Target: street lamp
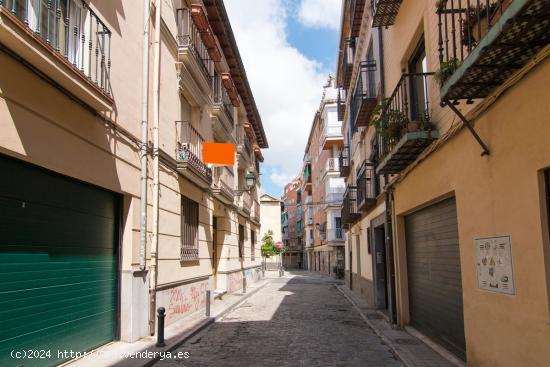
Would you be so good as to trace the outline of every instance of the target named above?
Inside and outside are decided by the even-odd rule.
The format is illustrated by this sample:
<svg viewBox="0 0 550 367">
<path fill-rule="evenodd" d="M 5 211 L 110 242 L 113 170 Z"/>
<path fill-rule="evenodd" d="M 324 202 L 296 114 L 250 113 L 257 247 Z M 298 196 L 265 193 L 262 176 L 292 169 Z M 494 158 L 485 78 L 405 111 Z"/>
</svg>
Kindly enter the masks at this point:
<svg viewBox="0 0 550 367">
<path fill-rule="evenodd" d="M 243 188 L 235 190 L 235 195 L 238 196 L 242 195 L 245 192 L 250 192 L 256 185 L 256 178 L 254 174 L 249 172 L 245 175 L 245 182 L 246 188 Z"/>
</svg>

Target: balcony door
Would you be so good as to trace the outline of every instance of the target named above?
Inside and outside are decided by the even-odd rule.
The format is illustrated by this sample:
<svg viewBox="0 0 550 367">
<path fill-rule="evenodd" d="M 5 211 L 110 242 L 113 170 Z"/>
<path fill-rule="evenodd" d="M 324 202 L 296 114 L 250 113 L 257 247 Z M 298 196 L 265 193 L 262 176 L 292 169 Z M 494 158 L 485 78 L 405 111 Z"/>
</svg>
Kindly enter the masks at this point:
<svg viewBox="0 0 550 367">
<path fill-rule="evenodd" d="M 427 60 L 424 39 L 423 35 L 410 60 L 408 68 L 411 75 L 409 80 L 410 90 L 410 105 L 411 121 L 421 122 L 425 120 L 426 114 L 428 110 L 428 86 L 426 77 L 418 75 L 428 73 L 427 64 Z"/>
</svg>

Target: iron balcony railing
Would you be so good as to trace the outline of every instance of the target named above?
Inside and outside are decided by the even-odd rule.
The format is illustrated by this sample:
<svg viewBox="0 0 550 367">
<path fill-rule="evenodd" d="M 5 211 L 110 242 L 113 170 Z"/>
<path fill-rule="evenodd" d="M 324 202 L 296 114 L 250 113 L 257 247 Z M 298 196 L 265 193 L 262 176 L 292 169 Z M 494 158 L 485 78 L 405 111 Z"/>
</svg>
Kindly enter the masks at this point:
<svg viewBox="0 0 550 367">
<path fill-rule="evenodd" d="M 371 0 L 371 8 L 373 19 L 372 27 L 387 27 L 393 25 L 398 14 L 400 6 L 401 6 L 402 0 Z"/>
<path fill-rule="evenodd" d="M 343 92 L 339 87 L 337 97 L 337 115 L 338 121 L 343 121 L 345 114 L 345 104 L 346 102 L 345 97 L 342 96 Z"/>
<path fill-rule="evenodd" d="M 348 186 L 344 194 L 341 214 L 342 222 L 345 224 L 352 224 L 359 218 L 360 214 L 357 207 L 357 186 Z"/>
<path fill-rule="evenodd" d="M 223 85 L 220 77 L 217 73 L 214 77 L 214 94 L 213 92 L 214 99 L 214 103 L 222 107 L 226 116 L 230 122 L 233 127 L 234 123 L 233 105 L 225 87 Z"/>
<path fill-rule="evenodd" d="M 344 239 L 344 233 L 342 228 L 335 228 L 333 229 L 328 229 L 326 232 L 326 239 L 329 241 L 343 241 Z"/>
<path fill-rule="evenodd" d="M 428 131 L 434 130 L 431 120 L 429 98 L 429 83 L 434 73 L 405 73 L 401 77 L 397 85 L 388 99 L 383 101 L 380 115 L 373 122 L 377 129 L 378 147 L 378 162 L 382 161 L 393 149 L 405 134 L 409 132 Z"/>
<path fill-rule="evenodd" d="M 207 181 L 211 184 L 213 179 L 212 169 L 202 162 L 202 148 L 204 140 L 198 131 L 187 121 L 177 121 L 176 124 L 180 126 L 180 140 L 178 141 L 177 152 L 177 160 L 189 164 L 202 175 L 204 176 Z"/>
<path fill-rule="evenodd" d="M 359 210 L 365 212 L 376 203 L 376 199 L 378 192 L 378 186 L 377 177 L 375 169 L 376 168 L 375 163 L 365 160 L 358 169 L 357 176 L 357 204 Z"/>
<path fill-rule="evenodd" d="M 254 201 L 253 210 L 253 218 L 258 221 L 260 220 L 260 204 L 256 201 Z"/>
<path fill-rule="evenodd" d="M 342 177 L 346 177 L 349 175 L 350 169 L 349 149 L 349 145 L 344 145 L 341 152 L 340 153 L 339 160 L 339 164 L 340 176 Z"/>
<path fill-rule="evenodd" d="M 239 197 L 239 203 L 241 208 L 249 213 L 250 213 L 252 208 L 253 202 L 251 194 L 247 191 L 244 191 Z"/>
<path fill-rule="evenodd" d="M 343 88 L 347 90 L 350 86 L 353 67 L 353 63 L 355 51 L 355 39 L 351 38 L 345 39 L 344 46 L 342 52 L 343 53 L 342 58 L 341 70 L 342 74 L 342 84 Z"/>
<path fill-rule="evenodd" d="M 213 182 L 216 187 L 226 194 L 227 197 L 232 199 L 234 196 L 234 174 L 228 167 L 224 166 L 220 166 L 213 169 Z"/>
<path fill-rule="evenodd" d="M 105 24 L 90 8 L 85 1 L 77 0 L 0 0 L 0 5 L 7 10 L 44 41 L 53 52 L 67 60 L 101 90 L 104 94 L 111 95 L 110 75 L 111 67 L 111 31 Z"/>
<path fill-rule="evenodd" d="M 202 73 L 210 85 L 213 76 L 214 66 L 209 54 L 208 49 L 201 39 L 201 32 L 194 22 L 189 8 L 180 8 L 176 10 L 177 25 L 178 31 L 177 40 L 179 48 L 187 48 L 193 56 L 198 64 Z"/>
<path fill-rule="evenodd" d="M 361 62 L 357 80 L 352 94 L 350 110 L 350 123 L 352 130 L 356 131 L 359 126 L 367 126 L 370 121 L 371 114 L 376 104 L 376 86 L 375 82 L 376 66 L 375 60 L 371 60 Z"/>
</svg>

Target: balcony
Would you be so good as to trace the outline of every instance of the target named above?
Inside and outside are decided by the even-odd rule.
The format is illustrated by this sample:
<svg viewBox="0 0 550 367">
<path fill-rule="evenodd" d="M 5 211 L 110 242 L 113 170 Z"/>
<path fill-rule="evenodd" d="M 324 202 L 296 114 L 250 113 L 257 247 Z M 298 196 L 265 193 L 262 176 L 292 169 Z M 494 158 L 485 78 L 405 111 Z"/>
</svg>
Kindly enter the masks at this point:
<svg viewBox="0 0 550 367">
<path fill-rule="evenodd" d="M 306 225 L 309 226 L 313 225 L 313 216 L 312 209 L 311 207 L 307 210 L 305 219 L 306 221 Z"/>
<path fill-rule="evenodd" d="M 213 82 L 214 91 L 213 92 L 213 102 L 214 102 L 212 111 L 213 115 L 217 120 L 221 122 L 221 125 L 225 131 L 224 135 L 231 134 L 233 130 L 234 126 L 234 107 L 228 93 L 226 89 L 223 85 L 220 77 L 217 73 L 214 77 Z"/>
<path fill-rule="evenodd" d="M 305 243 L 305 247 L 308 248 L 314 247 L 313 246 L 314 242 L 313 238 L 307 238 Z"/>
<path fill-rule="evenodd" d="M 387 27 L 391 26 L 395 24 L 395 20 L 398 14 L 402 1 L 403 0 L 371 0 L 371 8 L 373 16 L 373 20 L 372 27 Z"/>
<path fill-rule="evenodd" d="M 253 158 L 251 146 L 249 139 L 247 135 L 243 130 L 238 140 L 237 149 L 237 153 L 243 165 L 244 164 L 247 168 L 252 162 L 252 156 Z"/>
<path fill-rule="evenodd" d="M 350 160 L 349 147 L 348 145 L 344 145 L 339 157 L 339 165 L 340 177 L 348 177 L 348 176 L 350 172 Z"/>
<path fill-rule="evenodd" d="M 373 59 L 372 61 L 365 61 L 360 63 L 360 70 L 351 99 L 350 112 L 350 118 L 352 130 L 356 131 L 359 126 L 368 126 L 370 122 L 372 114 L 377 104 L 377 97 L 375 80 L 376 68 L 376 63 Z"/>
<path fill-rule="evenodd" d="M 326 240 L 329 242 L 343 242 L 345 238 L 344 237 L 344 232 L 342 228 L 335 228 L 331 229 L 326 230 Z"/>
<path fill-rule="evenodd" d="M 111 110 L 113 102 L 110 83 L 111 63 L 111 31 L 101 19 L 90 8 L 86 2 L 79 0 L 68 1 L 24 0 L 0 0 L 0 44 L 6 47 L 6 52 L 29 63 L 36 72 L 51 80 L 82 102 L 98 111 Z"/>
<path fill-rule="evenodd" d="M 365 213 L 376 206 L 378 190 L 377 176 L 375 170 L 375 163 L 365 160 L 358 170 L 357 177 L 357 206 L 359 211 Z"/>
<path fill-rule="evenodd" d="M 332 121 L 327 119 L 324 124 L 323 131 L 321 138 L 321 149 L 326 150 L 332 149 L 333 145 L 342 145 L 344 140 L 342 132 L 342 123 L 339 121 Z"/>
<path fill-rule="evenodd" d="M 204 140 L 197 130 L 192 126 L 190 122 L 184 121 L 175 121 L 180 130 L 179 134 L 180 138 L 177 145 L 176 159 L 178 172 L 201 187 L 206 188 L 211 187 L 213 180 L 213 175 L 212 170 L 203 163 L 202 158 L 202 147 Z"/>
<path fill-rule="evenodd" d="M 228 205 L 233 204 L 234 200 L 234 174 L 229 168 L 224 166 L 223 166 L 213 168 L 213 182 L 212 187 L 213 195 L 219 200 Z"/>
<path fill-rule="evenodd" d="M 350 31 L 351 37 L 358 37 L 359 35 L 362 22 L 363 18 L 363 14 L 365 6 L 366 0 L 350 0 L 350 18 L 351 22 L 350 27 Z"/>
<path fill-rule="evenodd" d="M 344 195 L 341 214 L 343 224 L 353 224 L 359 219 L 361 214 L 358 210 L 357 205 L 357 187 L 353 186 L 348 186 Z"/>
<path fill-rule="evenodd" d="M 325 195 L 325 204 L 324 208 L 326 209 L 332 207 L 341 207 L 343 199 L 344 191 L 334 190 L 335 191 L 326 192 Z"/>
<path fill-rule="evenodd" d="M 349 39 L 349 38 L 345 40 L 344 45 L 342 52 L 341 71 L 341 85 L 345 90 L 349 89 L 353 69 L 353 65 L 355 48 L 355 39 Z"/>
<path fill-rule="evenodd" d="M 420 73 L 416 74 L 403 74 L 389 99 L 385 101 L 379 115 L 372 119 L 377 129 L 378 149 L 378 160 L 379 164 L 376 169 L 376 174 L 397 174 L 411 164 L 432 141 L 438 138 L 438 132 L 432 124 L 430 119 L 429 92 L 429 81 L 434 73 Z"/>
<path fill-rule="evenodd" d="M 247 191 L 245 191 L 237 198 L 239 198 L 238 202 L 239 206 L 239 208 L 249 215 L 251 214 L 253 202 L 251 194 Z"/>
<path fill-rule="evenodd" d="M 210 93 L 214 69 L 214 65 L 209 53 L 209 50 L 202 39 L 202 32 L 191 15 L 191 10 L 188 8 L 181 8 L 176 11 L 178 33 L 177 37 L 178 49 L 178 61 L 184 64 L 185 66 L 194 77 L 193 82 L 185 79 L 189 73 L 181 73 L 183 77 L 182 81 L 201 86 L 204 92 Z"/>
<path fill-rule="evenodd" d="M 485 98 L 517 71 L 522 68 L 544 47 L 550 43 L 550 33 L 548 29 L 549 13 L 547 0 L 494 0 L 490 1 L 456 2 L 442 1 L 437 13 L 439 18 L 439 52 L 440 68 L 438 72 L 438 78 L 441 85 L 441 99 L 452 103 L 462 99 L 469 101 L 479 98 Z"/>
</svg>

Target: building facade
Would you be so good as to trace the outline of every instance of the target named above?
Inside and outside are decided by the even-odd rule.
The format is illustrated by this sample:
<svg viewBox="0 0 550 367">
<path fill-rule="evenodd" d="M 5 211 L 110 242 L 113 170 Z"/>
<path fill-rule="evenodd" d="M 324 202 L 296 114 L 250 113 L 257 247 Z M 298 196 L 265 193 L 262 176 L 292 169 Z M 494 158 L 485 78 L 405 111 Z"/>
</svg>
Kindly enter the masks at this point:
<svg viewBox="0 0 550 367">
<path fill-rule="evenodd" d="M 344 179 L 340 177 L 339 168 L 339 157 L 343 147 L 342 123 L 338 118 L 336 81 L 330 76 L 325 87 L 319 109 L 315 113 L 306 148 L 303 165 L 303 177 L 302 190 L 304 198 L 304 218 L 305 224 L 302 235 L 305 240 L 307 261 L 311 271 L 321 272 L 328 275 L 342 277 L 344 268 L 344 237 L 341 218 L 341 209 L 344 190 Z"/>
<path fill-rule="evenodd" d="M 286 250 L 282 257 L 284 269 L 300 269 L 305 267 L 303 249 L 302 225 L 303 221 L 302 190 L 302 181 L 299 176 L 291 182 L 285 185 L 283 195 L 281 200 L 283 201 L 281 220 L 282 236 L 282 240 L 285 246 Z"/>
<path fill-rule="evenodd" d="M 259 245 L 261 248 L 263 236 L 269 231 L 272 231 L 272 235 L 275 243 L 282 242 L 282 229 L 281 225 L 282 211 L 282 204 L 280 200 L 267 194 L 262 194 L 260 197 L 261 219 L 260 235 L 259 240 Z M 280 260 L 280 256 L 274 256 L 272 257 L 263 259 L 264 263 L 264 268 L 267 270 L 276 270 L 279 268 Z"/>
<path fill-rule="evenodd" d="M 167 325 L 205 307 L 207 290 L 230 293 L 242 288 L 243 282 L 259 280 L 261 260 L 258 238 L 260 225 L 259 176 L 262 148 L 267 148 L 267 141 L 223 3 L 219 1 L 144 1 L 141 7 L 134 1 L 111 2 L 4 0 L 0 2 L 0 131 L 0 165 L 9 178 L 0 185 L 0 208 L 3 224 L 0 235 L 1 289 L 6 321 L 0 344 L 0 364 L 10 365 L 8 351 L 20 347 L 39 349 L 46 343 L 53 349 L 87 350 L 114 340 L 135 341 L 154 332 L 156 307 L 165 307 Z M 212 167 L 202 162 L 202 144 L 207 141 L 236 144 L 235 165 Z"/>
<path fill-rule="evenodd" d="M 347 284 L 381 310 L 386 310 L 389 319 L 401 326 L 412 327 L 472 366 L 546 366 L 550 357 L 545 341 L 550 339 L 549 202 L 549 179 L 550 155 L 548 149 L 548 88 L 544 85 L 550 74 L 548 24 L 537 15 L 548 14 L 548 1 L 514 0 L 487 4 L 446 1 L 353 1 L 344 1 L 339 55 L 338 80 L 342 95 L 341 109 L 346 143 L 349 147 L 349 172 L 345 172 L 347 190 L 342 215 L 346 228 L 346 260 Z"/>
</svg>

